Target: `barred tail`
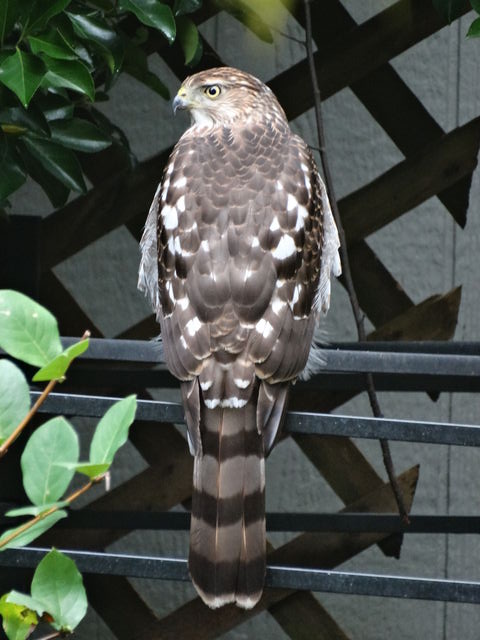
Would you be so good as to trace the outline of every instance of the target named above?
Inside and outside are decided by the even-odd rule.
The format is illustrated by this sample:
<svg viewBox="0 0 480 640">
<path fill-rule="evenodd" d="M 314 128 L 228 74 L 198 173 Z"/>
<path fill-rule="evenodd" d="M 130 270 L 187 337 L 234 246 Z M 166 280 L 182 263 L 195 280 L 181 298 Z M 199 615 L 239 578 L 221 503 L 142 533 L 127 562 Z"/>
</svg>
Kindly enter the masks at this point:
<svg viewBox="0 0 480 640">
<path fill-rule="evenodd" d="M 193 583 L 205 603 L 213 609 L 232 602 L 246 609 L 253 607 L 261 597 L 264 583 L 266 559 L 265 508 L 265 483 L 263 442 L 256 425 L 256 407 L 253 397 L 246 406 L 238 409 L 222 408 L 208 409 L 202 406 L 201 425 L 203 452 L 195 457 L 190 542 L 189 568 Z"/>
</svg>

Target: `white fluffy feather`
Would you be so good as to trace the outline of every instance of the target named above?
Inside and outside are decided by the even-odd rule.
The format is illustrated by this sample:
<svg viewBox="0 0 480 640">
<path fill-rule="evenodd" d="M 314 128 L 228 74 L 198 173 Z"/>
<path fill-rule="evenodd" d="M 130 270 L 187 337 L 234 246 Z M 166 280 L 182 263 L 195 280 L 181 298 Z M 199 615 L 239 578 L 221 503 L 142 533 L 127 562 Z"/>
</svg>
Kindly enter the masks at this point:
<svg viewBox="0 0 480 640">
<path fill-rule="evenodd" d="M 140 243 L 141 255 L 141 260 L 139 270 L 138 287 L 147 297 L 157 315 L 157 320 L 160 321 L 161 306 L 159 301 L 158 278 L 157 233 L 157 220 L 159 208 L 159 195 L 161 186 L 159 185 L 149 211 L 144 230 Z"/>
<path fill-rule="evenodd" d="M 318 288 L 316 293 L 314 306 L 316 310 L 322 314 L 326 314 L 330 306 L 331 274 L 337 277 L 341 275 L 342 270 L 339 252 L 340 243 L 337 228 L 333 216 L 324 183 L 320 179 L 322 201 L 324 213 L 323 220 L 324 230 L 322 252 L 322 261 Z"/>
</svg>

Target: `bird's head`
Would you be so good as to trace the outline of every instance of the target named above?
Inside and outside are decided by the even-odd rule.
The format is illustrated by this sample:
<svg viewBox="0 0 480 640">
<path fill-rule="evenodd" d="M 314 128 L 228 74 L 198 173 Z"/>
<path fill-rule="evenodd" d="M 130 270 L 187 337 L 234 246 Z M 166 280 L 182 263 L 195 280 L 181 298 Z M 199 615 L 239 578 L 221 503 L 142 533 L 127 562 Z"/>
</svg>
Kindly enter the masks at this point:
<svg viewBox="0 0 480 640">
<path fill-rule="evenodd" d="M 284 113 L 270 89 L 262 82 L 248 73 L 229 67 L 220 67 L 200 72 L 187 78 L 183 83 L 173 101 L 174 113 L 177 109 L 188 110 L 194 124 L 204 125 L 229 124 L 240 119 L 249 119 L 253 117 L 261 117 L 264 112 L 277 112 L 280 117 L 285 118 Z"/>
</svg>

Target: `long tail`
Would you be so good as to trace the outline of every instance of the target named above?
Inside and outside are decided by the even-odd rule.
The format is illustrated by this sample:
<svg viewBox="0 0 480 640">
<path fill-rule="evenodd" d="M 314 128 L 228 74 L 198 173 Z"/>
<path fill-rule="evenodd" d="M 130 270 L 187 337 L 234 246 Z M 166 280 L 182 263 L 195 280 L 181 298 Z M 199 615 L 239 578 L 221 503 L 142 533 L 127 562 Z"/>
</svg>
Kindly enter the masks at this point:
<svg viewBox="0 0 480 640">
<path fill-rule="evenodd" d="M 203 451 L 195 457 L 190 542 L 189 567 L 192 580 L 199 594 L 207 605 L 214 608 L 233 602 L 246 609 L 252 608 L 261 597 L 264 583 L 266 559 L 265 508 L 265 482 L 263 441 L 257 430 L 255 401 L 253 397 L 246 406 L 238 409 L 222 408 L 208 409 L 202 406 L 201 423 Z"/>
</svg>

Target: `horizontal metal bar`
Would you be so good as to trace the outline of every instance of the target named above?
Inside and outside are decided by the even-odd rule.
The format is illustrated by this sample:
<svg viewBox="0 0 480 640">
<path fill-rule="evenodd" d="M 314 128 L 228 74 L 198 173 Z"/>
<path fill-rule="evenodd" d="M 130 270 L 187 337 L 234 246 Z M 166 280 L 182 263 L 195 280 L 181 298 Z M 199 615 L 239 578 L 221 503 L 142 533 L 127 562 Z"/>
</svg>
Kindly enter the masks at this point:
<svg viewBox="0 0 480 640">
<path fill-rule="evenodd" d="M 344 436 L 371 439 L 385 438 L 391 440 L 425 443 L 449 444 L 465 446 L 480 446 L 480 427 L 475 425 L 389 419 L 385 418 L 373 418 L 327 414 L 288 412 L 285 427 L 289 433 Z M 95 417 L 101 417 L 105 412 L 118 398 L 98 396 L 52 393 L 39 410 L 44 413 Z M 137 400 L 137 419 L 146 421 L 184 423 L 183 407 L 177 403 L 148 400 Z M 34 402 L 40 396 L 39 392 L 31 391 L 31 397 Z"/>
<path fill-rule="evenodd" d="M 276 566 L 268 565 L 265 583 L 267 587 L 288 589 L 401 598 L 406 599 L 418 599 L 480 604 L 480 583 L 463 581 L 429 579 L 412 577 L 358 573 Z M 88 573 L 154 579 L 189 581 L 187 560 L 145 556 L 92 552 L 61 550 L 73 559 L 81 572 Z M 0 566 L 34 568 L 49 550 L 41 548 L 9 549 L 0 554 Z"/>
<path fill-rule="evenodd" d="M 480 534 L 480 516 L 440 516 L 420 515 L 410 516 L 410 523 L 406 525 L 397 514 L 345 513 L 266 513 L 267 530 L 271 532 L 337 532 L 358 533 L 365 532 L 423 534 Z M 101 529 L 132 530 L 163 530 L 184 531 L 190 529 L 190 513 L 181 511 L 159 512 L 113 511 L 100 511 L 85 508 L 78 510 L 70 510 L 68 519 L 60 521 L 56 526 L 63 529 Z M 0 517 L 0 526 L 12 527 L 20 524 L 21 518 Z M 0 503 L 0 513 L 21 505 Z"/>
<path fill-rule="evenodd" d="M 460 349 L 461 354 L 451 353 L 431 352 L 435 343 L 428 343 L 430 351 L 426 353 L 405 353 L 405 343 L 399 352 L 374 349 L 374 343 L 363 343 L 363 349 L 358 347 L 346 349 L 341 345 L 337 345 L 333 348 L 328 346 L 324 347 L 325 361 L 324 374 L 335 372 L 353 372 L 426 375 L 439 375 L 471 377 L 480 375 L 480 347 L 476 355 L 467 355 Z M 102 339 L 91 339 L 89 349 L 81 358 L 89 360 L 101 360 L 131 362 L 155 365 L 164 364 L 161 342 L 155 341 L 116 340 Z M 69 346 L 79 339 L 63 338 L 64 345 Z M 420 343 L 416 342 L 416 350 Z M 472 343 L 469 343 L 473 351 Z"/>
</svg>

